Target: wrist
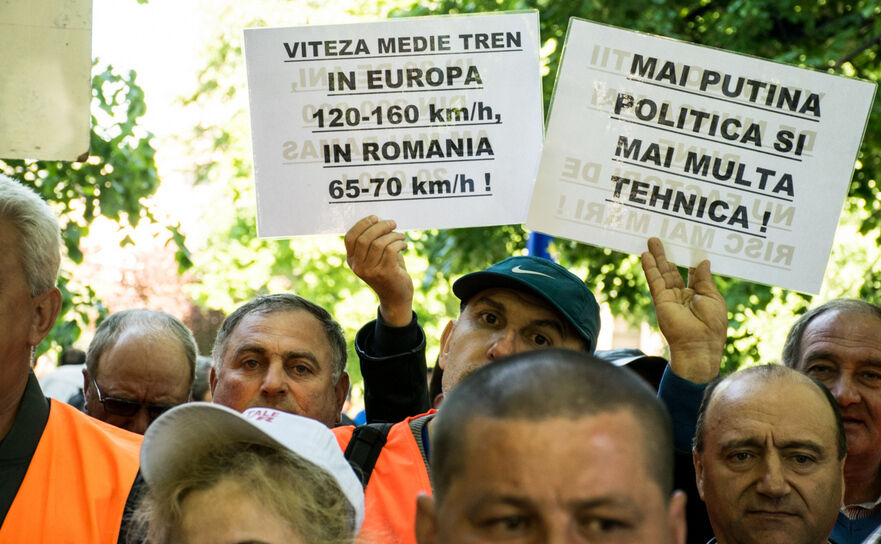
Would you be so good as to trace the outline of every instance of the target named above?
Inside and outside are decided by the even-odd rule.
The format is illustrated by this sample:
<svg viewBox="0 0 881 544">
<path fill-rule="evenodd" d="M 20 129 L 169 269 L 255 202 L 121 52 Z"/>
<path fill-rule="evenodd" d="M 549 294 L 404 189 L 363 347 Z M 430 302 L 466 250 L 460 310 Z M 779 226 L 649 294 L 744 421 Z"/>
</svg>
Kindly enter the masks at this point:
<svg viewBox="0 0 881 544">
<path fill-rule="evenodd" d="M 412 301 L 402 304 L 384 304 L 380 303 L 379 310 L 380 316 L 384 324 L 391 327 L 405 327 L 411 322 L 413 313 L 412 308 Z"/>
<path fill-rule="evenodd" d="M 697 384 L 705 384 L 713 380 L 718 376 L 721 365 L 722 357 L 722 350 L 676 351 L 671 349 L 670 362 L 670 368 L 679 377 Z"/>
</svg>

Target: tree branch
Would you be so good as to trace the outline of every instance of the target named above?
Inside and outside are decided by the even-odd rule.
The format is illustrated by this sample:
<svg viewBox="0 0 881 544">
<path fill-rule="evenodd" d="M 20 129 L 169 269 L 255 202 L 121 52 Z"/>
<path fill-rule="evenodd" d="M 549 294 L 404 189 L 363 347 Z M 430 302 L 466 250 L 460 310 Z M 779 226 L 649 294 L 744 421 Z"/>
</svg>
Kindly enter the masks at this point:
<svg viewBox="0 0 881 544">
<path fill-rule="evenodd" d="M 850 61 L 861 53 L 875 44 L 881 42 L 881 34 L 878 34 L 862 43 L 859 47 L 849 53 L 836 62 L 832 67 L 837 68 L 843 64 Z"/>
</svg>

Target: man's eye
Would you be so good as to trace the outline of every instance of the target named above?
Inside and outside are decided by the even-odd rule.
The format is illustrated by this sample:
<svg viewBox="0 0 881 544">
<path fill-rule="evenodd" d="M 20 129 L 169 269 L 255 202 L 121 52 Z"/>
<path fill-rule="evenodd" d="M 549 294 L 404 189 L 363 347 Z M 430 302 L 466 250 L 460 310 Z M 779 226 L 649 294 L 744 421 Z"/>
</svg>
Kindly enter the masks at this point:
<svg viewBox="0 0 881 544">
<path fill-rule="evenodd" d="M 603 534 L 630 529 L 632 524 L 618 519 L 592 517 L 585 520 L 580 521 L 583 531 L 587 534 Z"/>
<path fill-rule="evenodd" d="M 809 466 L 815 462 L 814 458 L 808 455 L 802 454 L 796 454 L 791 457 L 792 461 L 797 465 L 802 466 Z"/>
<path fill-rule="evenodd" d="M 736 464 L 740 464 L 745 463 L 753 458 L 753 454 L 749 452 L 742 451 L 738 452 L 735 452 L 729 455 L 729 460 Z"/>
<path fill-rule="evenodd" d="M 311 369 L 308 365 L 302 364 L 295 364 L 292 368 L 293 373 L 300 376 L 304 376 L 306 375 L 311 374 Z"/>
<path fill-rule="evenodd" d="M 806 370 L 807 374 L 818 379 L 824 378 L 833 374 L 833 370 L 831 367 L 824 365 L 813 365 Z"/>
<path fill-rule="evenodd" d="M 528 530 L 530 526 L 530 522 L 527 517 L 519 515 L 511 515 L 492 518 L 485 520 L 481 525 L 492 533 L 503 534 L 518 532 L 522 532 Z"/>
<path fill-rule="evenodd" d="M 482 320 L 488 324 L 497 324 L 499 320 L 499 319 L 497 315 L 492 313 L 487 312 L 483 314 L 482 315 Z"/>
<path fill-rule="evenodd" d="M 257 369 L 259 366 L 259 362 L 253 359 L 247 359 L 242 362 L 242 366 L 245 368 L 253 370 L 253 369 Z"/>
<path fill-rule="evenodd" d="M 881 384 L 881 375 L 877 372 L 871 371 L 867 371 L 860 374 L 860 379 L 865 383 L 871 385 L 877 385 Z"/>
<path fill-rule="evenodd" d="M 551 346 L 551 340 L 546 336 L 539 334 L 533 335 L 533 343 L 538 346 Z"/>
</svg>

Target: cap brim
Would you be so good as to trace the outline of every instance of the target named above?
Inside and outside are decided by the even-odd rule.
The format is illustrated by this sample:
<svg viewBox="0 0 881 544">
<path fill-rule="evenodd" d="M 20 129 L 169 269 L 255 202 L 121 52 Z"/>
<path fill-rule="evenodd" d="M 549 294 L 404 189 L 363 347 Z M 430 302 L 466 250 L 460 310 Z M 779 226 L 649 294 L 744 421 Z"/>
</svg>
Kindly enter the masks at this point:
<svg viewBox="0 0 881 544">
<path fill-rule="evenodd" d="M 149 487 L 181 479 L 188 474 L 191 466 L 202 456 L 229 444 L 240 443 L 256 444 L 289 451 L 330 474 L 337 482 L 354 510 L 354 530 L 360 528 L 364 515 L 364 498 L 362 484 L 343 455 L 336 438 L 326 426 L 316 420 L 272 409 L 252 408 L 242 414 L 223 405 L 201 402 L 194 402 L 175 407 L 161 416 L 147 429 L 141 449 L 141 472 Z M 264 418 L 258 414 L 267 410 L 275 415 Z M 274 426 L 273 420 L 280 420 L 283 428 Z M 246 417 L 253 412 L 258 412 L 257 417 Z M 275 439 L 270 431 L 278 431 Z"/>
<path fill-rule="evenodd" d="M 494 288 L 507 288 L 527 291 L 538 296 L 549 303 L 554 304 L 545 295 L 526 282 L 518 280 L 507 275 L 486 271 L 480 271 L 465 275 L 458 279 L 453 285 L 453 292 L 463 303 L 467 303 L 474 295 L 484 290 Z"/>
<path fill-rule="evenodd" d="M 141 472 L 148 485 L 152 486 L 180 478 L 188 462 L 231 442 L 246 442 L 282 448 L 286 447 L 255 426 L 238 412 L 222 405 L 200 402 L 194 402 L 175 407 L 158 419 L 147 429 L 140 454 Z"/>
</svg>

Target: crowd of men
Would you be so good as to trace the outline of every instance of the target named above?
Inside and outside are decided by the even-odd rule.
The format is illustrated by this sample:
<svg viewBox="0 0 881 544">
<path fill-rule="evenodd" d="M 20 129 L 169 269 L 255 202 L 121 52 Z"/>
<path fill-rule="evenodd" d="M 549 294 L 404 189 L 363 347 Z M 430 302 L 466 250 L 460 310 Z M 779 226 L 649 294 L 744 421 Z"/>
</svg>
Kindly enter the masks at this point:
<svg viewBox="0 0 881 544">
<path fill-rule="evenodd" d="M 459 278 L 452 286 L 461 308 L 438 340 L 440 393 L 431 395 L 426 381 L 425 335 L 412 308 L 413 284 L 404 265 L 405 240 L 391 221 L 368 217 L 355 224 L 345 237 L 349 265 L 379 296 L 378 317 L 359 331 L 354 342 L 365 383 L 366 426 L 339 425 L 348 386 L 346 339 L 328 311 L 295 294 L 275 294 L 248 301 L 227 317 L 216 336 L 206 383 L 212 404 L 193 404 L 198 355 L 192 335 L 178 318 L 161 311 L 134 309 L 115 312 L 98 327 L 82 368 L 83 411 L 45 396 L 32 370 L 35 347 L 49 334 L 62 307 L 56 283 L 60 260 L 58 218 L 31 189 L 0 175 L 0 460 L 0 542 L 216 542 L 219 528 L 234 542 L 324 542 L 316 511 L 339 522 L 326 542 L 396 543 L 522 542 L 851 544 L 881 540 L 881 308 L 856 300 L 834 300 L 801 316 L 790 330 L 780 365 L 757 366 L 719 377 L 728 321 L 727 309 L 705 260 L 689 273 L 687 285 L 657 239 L 651 239 L 641 261 L 670 357 L 659 383 L 649 383 L 608 354 L 596 352 L 600 306 L 582 280 L 554 262 L 533 257 L 513 257 Z M 189 436 L 199 447 L 183 447 Z M 237 512 L 218 507 L 241 504 Z M 294 485 L 310 492 L 290 493 Z"/>
</svg>

